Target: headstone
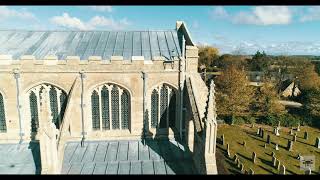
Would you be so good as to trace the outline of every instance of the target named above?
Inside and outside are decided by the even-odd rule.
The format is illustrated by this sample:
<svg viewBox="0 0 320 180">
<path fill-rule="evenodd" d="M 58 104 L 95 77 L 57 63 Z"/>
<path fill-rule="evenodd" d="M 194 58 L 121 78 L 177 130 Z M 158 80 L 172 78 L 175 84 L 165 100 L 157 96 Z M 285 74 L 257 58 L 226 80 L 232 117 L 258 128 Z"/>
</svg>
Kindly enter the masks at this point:
<svg viewBox="0 0 320 180">
<path fill-rule="evenodd" d="M 240 163 L 240 160 L 238 158 L 236 162 L 237 167 L 239 167 Z"/>
<path fill-rule="evenodd" d="M 249 170 L 249 174 L 252 175 L 254 175 L 254 171 L 250 168 Z"/>
<path fill-rule="evenodd" d="M 271 142 L 271 137 L 268 133 L 267 138 L 267 143 L 270 144 Z"/>
<path fill-rule="evenodd" d="M 222 146 L 224 146 L 224 142 L 225 138 L 224 139 L 224 134 L 222 134 L 221 138 L 221 142 Z"/>
<path fill-rule="evenodd" d="M 305 174 L 310 175 L 312 174 L 312 171 L 310 167 L 309 166 L 308 170 L 305 171 Z"/>
<path fill-rule="evenodd" d="M 280 160 L 277 159 L 276 168 L 279 172 L 281 165 Z"/>
<path fill-rule="evenodd" d="M 287 147 L 288 151 L 292 151 L 293 145 L 293 141 L 288 140 L 288 146 Z"/>
<path fill-rule="evenodd" d="M 279 130 L 280 129 L 276 128 L 276 136 L 280 136 Z"/>
<path fill-rule="evenodd" d="M 275 145 L 275 150 L 279 150 L 278 144 Z"/>
<path fill-rule="evenodd" d="M 293 129 L 290 129 L 290 135 L 293 135 Z"/>
<path fill-rule="evenodd" d="M 227 154 L 229 158 L 230 156 L 229 144 L 227 142 Z"/>
<path fill-rule="evenodd" d="M 264 148 L 266 149 L 267 148 L 267 144 L 264 144 Z"/>
<path fill-rule="evenodd" d="M 297 130 L 299 133 L 300 129 L 300 124 L 298 124 Z"/>
<path fill-rule="evenodd" d="M 236 163 L 238 159 L 238 157 L 236 153 L 234 156 L 234 162 Z"/>
<path fill-rule="evenodd" d="M 259 137 L 264 138 L 264 130 L 262 128 L 261 132 L 261 136 Z"/>
<path fill-rule="evenodd" d="M 275 153 L 273 151 L 271 155 L 273 158 L 275 155 Z"/>
<path fill-rule="evenodd" d="M 286 169 L 284 165 L 282 165 L 280 169 L 280 174 L 285 175 L 286 173 Z"/>
<path fill-rule="evenodd" d="M 240 172 L 243 172 L 244 170 L 244 166 L 242 162 L 240 165 Z"/>
<path fill-rule="evenodd" d="M 308 132 L 306 130 L 304 133 L 304 139 L 307 140 L 308 140 Z"/>
<path fill-rule="evenodd" d="M 254 151 L 252 154 L 252 160 L 255 165 L 256 159 L 256 153 Z"/>
<path fill-rule="evenodd" d="M 280 129 L 281 128 L 280 123 L 280 121 L 278 121 L 278 124 L 277 128 Z"/>
<path fill-rule="evenodd" d="M 293 137 L 293 141 L 296 142 L 297 140 L 297 135 L 294 135 Z"/>
<path fill-rule="evenodd" d="M 257 133 L 255 134 L 260 135 L 260 127 L 259 129 L 258 127 L 257 132 Z"/>
<path fill-rule="evenodd" d="M 245 148 L 246 144 L 246 141 L 243 141 L 243 145 Z"/>
<path fill-rule="evenodd" d="M 263 130 L 260 126 L 259 130 L 260 128 L 259 133 L 259 137 L 262 137 Z"/>
<path fill-rule="evenodd" d="M 254 123 L 252 123 L 251 128 L 254 128 Z"/>
<path fill-rule="evenodd" d="M 272 156 L 272 163 L 273 167 L 276 167 L 276 162 L 277 160 L 275 156 Z"/>
<path fill-rule="evenodd" d="M 316 148 L 320 149 L 320 138 L 318 137 L 317 136 L 315 146 Z"/>
</svg>

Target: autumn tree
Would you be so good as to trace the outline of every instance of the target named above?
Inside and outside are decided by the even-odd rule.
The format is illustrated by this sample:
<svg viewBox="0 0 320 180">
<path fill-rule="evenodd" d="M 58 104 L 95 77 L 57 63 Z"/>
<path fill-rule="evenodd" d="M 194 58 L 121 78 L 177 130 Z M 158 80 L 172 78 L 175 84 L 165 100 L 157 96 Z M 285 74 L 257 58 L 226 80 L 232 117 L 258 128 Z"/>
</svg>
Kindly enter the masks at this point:
<svg viewBox="0 0 320 180">
<path fill-rule="evenodd" d="M 304 116 L 307 116 L 313 120 L 313 124 L 319 127 L 320 127 L 320 89 L 313 88 L 308 90 L 307 90 L 302 93 L 302 97 L 303 109 Z"/>
<path fill-rule="evenodd" d="M 216 48 L 209 46 L 199 46 L 199 57 L 198 64 L 199 66 L 203 64 L 208 68 L 213 64 L 213 61 L 219 57 L 219 50 Z"/>
<path fill-rule="evenodd" d="M 248 59 L 248 65 L 250 70 L 253 71 L 267 71 L 269 66 L 271 62 L 271 58 L 265 54 L 264 50 L 261 54 L 260 51 L 257 51 L 255 55 L 251 58 L 253 59 Z"/>
<path fill-rule="evenodd" d="M 250 103 L 252 102 L 253 93 L 253 89 L 249 86 L 249 82 L 246 77 L 246 72 L 238 67 L 234 65 L 229 66 L 221 72 L 223 73 L 216 79 L 217 91 L 217 96 L 218 114 L 224 116 L 234 116 L 232 115 L 241 116 L 246 115 L 249 111 L 250 107 Z"/>
</svg>

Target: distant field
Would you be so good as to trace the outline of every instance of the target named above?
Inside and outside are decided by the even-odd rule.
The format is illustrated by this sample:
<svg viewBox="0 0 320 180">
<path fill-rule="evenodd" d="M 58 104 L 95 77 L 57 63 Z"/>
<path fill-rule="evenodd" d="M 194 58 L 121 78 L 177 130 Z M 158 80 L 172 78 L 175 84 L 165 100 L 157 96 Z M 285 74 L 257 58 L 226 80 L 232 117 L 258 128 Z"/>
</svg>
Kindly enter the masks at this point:
<svg viewBox="0 0 320 180">
<path fill-rule="evenodd" d="M 280 160 L 281 164 L 284 164 L 286 168 L 286 174 L 304 174 L 305 172 L 300 169 L 300 161 L 296 158 L 300 152 L 301 155 L 315 155 L 315 171 L 312 171 L 312 174 L 318 174 L 320 171 L 320 149 L 315 148 L 316 137 L 320 137 L 320 130 L 315 128 L 301 126 L 301 131 L 297 133 L 297 140 L 293 145 L 293 151 L 288 151 L 287 146 L 288 140 L 292 140 L 293 136 L 289 134 L 290 129 L 288 128 L 282 127 L 280 131 L 280 137 L 275 136 L 273 133 L 273 127 L 256 124 L 254 128 L 251 128 L 251 125 L 234 125 L 218 124 L 217 151 L 217 162 L 219 174 L 240 174 L 239 168 L 237 168 L 233 160 L 234 154 L 236 153 L 243 164 L 245 170 L 253 169 L 255 174 L 279 174 L 279 171 L 271 165 L 272 158 L 271 153 L 275 152 L 276 158 Z M 266 131 L 263 139 L 256 135 L 257 130 L 260 126 Z M 230 150 L 231 158 L 228 158 L 226 154 L 226 144 L 230 143 Z M 272 144 L 267 144 L 267 148 L 263 148 L 266 143 L 267 134 L 270 134 Z M 256 162 L 254 165 L 251 159 L 253 151 L 257 154 Z M 220 145 L 220 138 L 222 134 L 224 134 L 225 140 L 225 146 Z M 308 140 L 304 140 L 304 132 L 308 131 Z M 275 150 L 275 143 L 279 143 L 279 151 Z M 246 147 L 242 146 L 243 141 L 246 141 Z"/>
</svg>

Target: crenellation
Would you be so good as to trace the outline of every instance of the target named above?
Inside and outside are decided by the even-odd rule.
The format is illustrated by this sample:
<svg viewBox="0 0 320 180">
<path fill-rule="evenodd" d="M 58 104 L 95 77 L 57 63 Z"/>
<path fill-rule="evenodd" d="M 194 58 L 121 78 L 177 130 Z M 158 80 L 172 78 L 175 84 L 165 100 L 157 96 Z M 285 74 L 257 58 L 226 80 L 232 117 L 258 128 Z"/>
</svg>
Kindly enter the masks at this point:
<svg viewBox="0 0 320 180">
<path fill-rule="evenodd" d="M 0 65 L 11 65 L 12 63 L 12 55 L 0 55 Z"/>
</svg>

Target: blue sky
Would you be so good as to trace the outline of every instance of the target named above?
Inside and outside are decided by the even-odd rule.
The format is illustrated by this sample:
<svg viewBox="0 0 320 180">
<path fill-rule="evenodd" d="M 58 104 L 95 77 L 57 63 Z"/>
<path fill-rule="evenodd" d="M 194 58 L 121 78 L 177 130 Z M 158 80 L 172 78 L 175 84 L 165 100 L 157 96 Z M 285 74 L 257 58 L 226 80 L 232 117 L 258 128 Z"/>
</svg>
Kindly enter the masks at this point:
<svg viewBox="0 0 320 180">
<path fill-rule="evenodd" d="M 320 55 L 320 6 L 0 6 L 0 29 L 55 30 L 96 30 L 145 30 L 168 29 L 174 29 L 176 20 L 181 20 L 185 21 L 194 40 L 198 44 L 206 44 L 215 46 L 220 50 L 220 54 L 227 53 L 240 54 L 251 54 L 259 50 L 263 50 L 270 54 L 280 54 L 284 55 L 293 54 L 301 54 Z"/>
</svg>

